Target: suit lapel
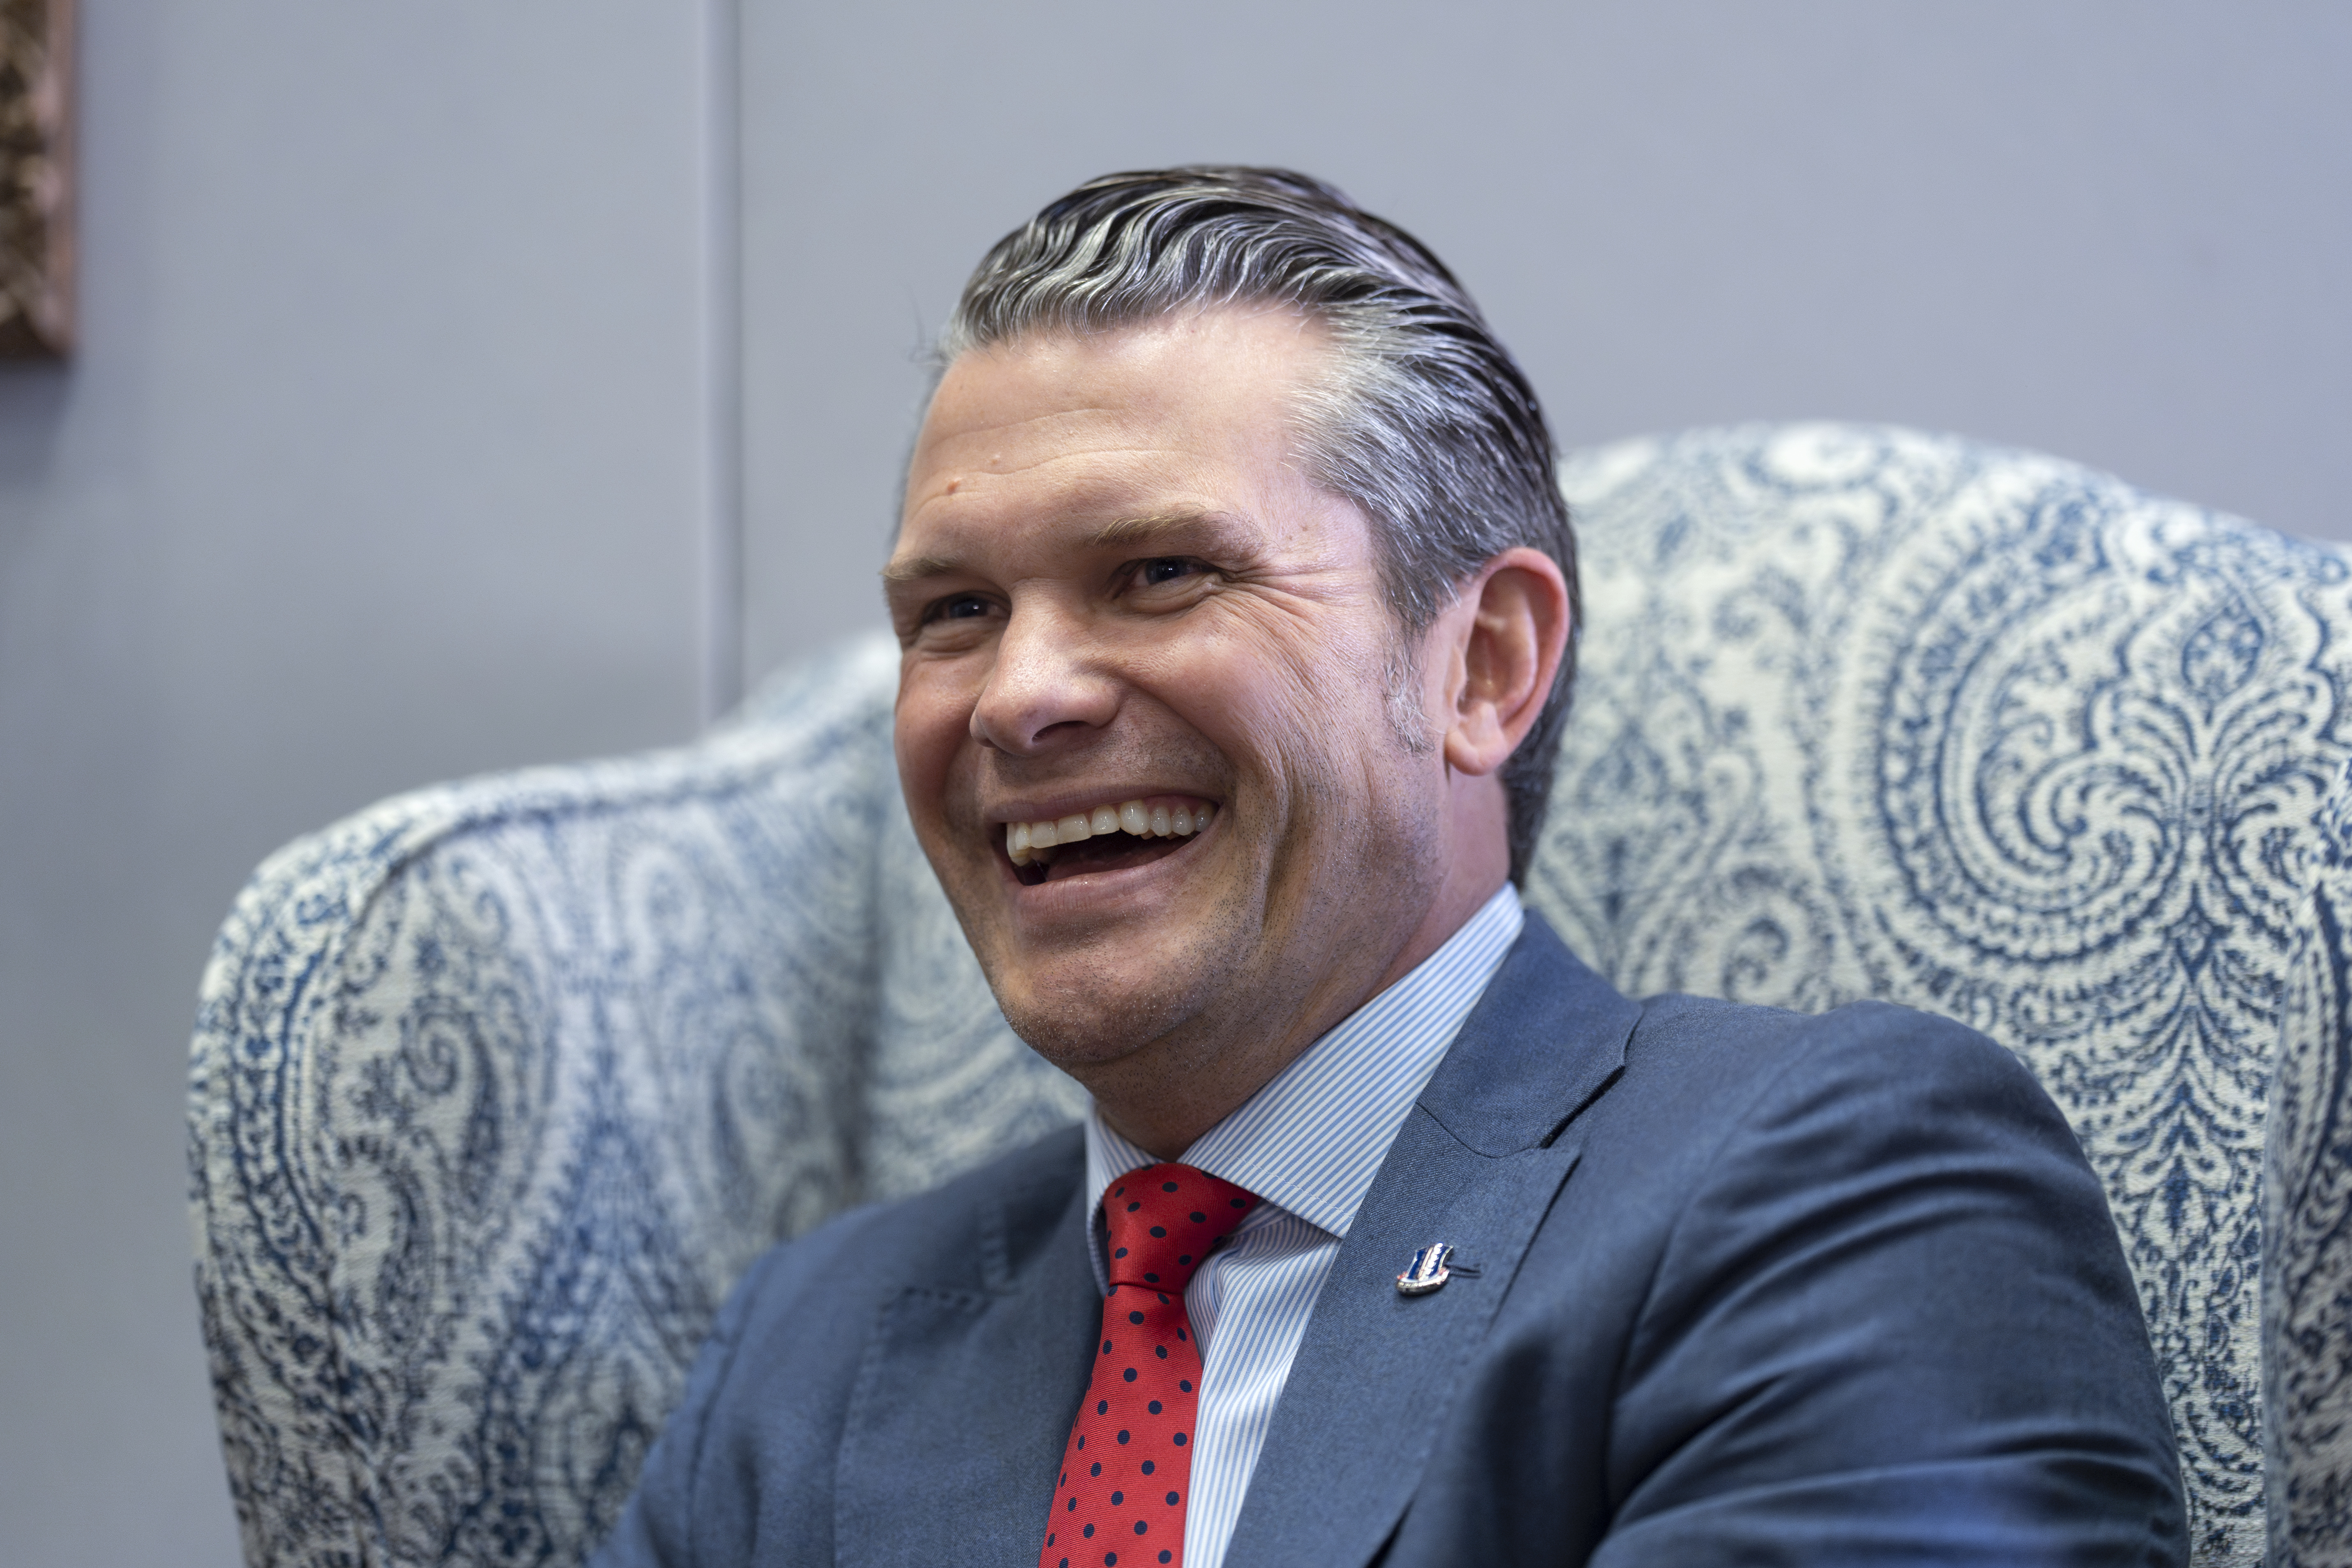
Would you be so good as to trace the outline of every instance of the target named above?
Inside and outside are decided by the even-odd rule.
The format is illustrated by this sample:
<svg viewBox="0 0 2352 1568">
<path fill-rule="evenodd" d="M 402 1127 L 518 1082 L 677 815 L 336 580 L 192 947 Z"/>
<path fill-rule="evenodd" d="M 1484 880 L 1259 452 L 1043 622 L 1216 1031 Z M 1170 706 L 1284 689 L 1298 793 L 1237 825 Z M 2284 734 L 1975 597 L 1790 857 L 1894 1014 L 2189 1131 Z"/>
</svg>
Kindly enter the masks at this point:
<svg viewBox="0 0 2352 1568">
<path fill-rule="evenodd" d="M 1230 1566 L 1367 1563 L 1393 1530 L 1425 1467 L 1464 1364 L 1480 1343 L 1527 1247 L 1578 1158 L 1572 1120 L 1615 1077 L 1639 1010 L 1572 957 L 1538 915 L 1529 914 L 1527 928 L 1409 1116 L 1363 1203 L 1323 1288 L 1275 1415 L 1225 1560 Z M 1394 1285 L 1418 1248 L 1440 1240 L 1454 1245 L 1461 1268 L 1434 1293 L 1407 1298 Z"/>
<path fill-rule="evenodd" d="M 848 1405 L 835 1479 L 836 1561 L 844 1564 L 992 1564 L 1034 1568 L 1043 1541 L 1062 1453 L 1092 1363 L 1101 1304 L 1086 1253 L 1082 1171 L 1056 1166 L 1028 1184 L 978 1205 L 969 1277 L 940 1285 L 908 1287 L 883 1303 Z"/>
</svg>

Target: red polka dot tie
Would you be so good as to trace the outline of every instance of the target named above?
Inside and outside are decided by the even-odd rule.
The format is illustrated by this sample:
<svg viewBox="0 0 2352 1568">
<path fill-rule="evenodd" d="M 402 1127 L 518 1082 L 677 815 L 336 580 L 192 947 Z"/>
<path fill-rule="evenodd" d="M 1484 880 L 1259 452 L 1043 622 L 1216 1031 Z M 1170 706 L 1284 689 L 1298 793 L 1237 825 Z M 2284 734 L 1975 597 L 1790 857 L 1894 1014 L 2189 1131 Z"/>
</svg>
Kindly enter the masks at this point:
<svg viewBox="0 0 2352 1568">
<path fill-rule="evenodd" d="M 1109 1284 L 1091 1381 L 1066 1446 L 1041 1557 L 1041 1568 L 1101 1568 L 1180 1563 L 1201 1360 L 1183 1302 L 1184 1287 L 1210 1250 L 1236 1226 L 1257 1200 L 1244 1190 L 1192 1167 L 1171 1163 L 1139 1169 L 1114 1182 L 1104 1198 Z"/>
</svg>

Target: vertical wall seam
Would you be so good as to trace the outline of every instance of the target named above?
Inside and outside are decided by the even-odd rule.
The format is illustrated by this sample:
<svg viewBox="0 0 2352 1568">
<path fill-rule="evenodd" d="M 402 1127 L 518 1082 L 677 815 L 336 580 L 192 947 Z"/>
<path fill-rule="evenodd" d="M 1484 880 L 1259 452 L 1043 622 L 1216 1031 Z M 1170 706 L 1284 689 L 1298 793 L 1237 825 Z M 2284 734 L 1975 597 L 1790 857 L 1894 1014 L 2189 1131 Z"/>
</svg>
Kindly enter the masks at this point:
<svg viewBox="0 0 2352 1568">
<path fill-rule="evenodd" d="M 705 0 L 703 179 L 704 259 L 702 328 L 705 384 L 705 502 L 701 533 L 699 720 L 706 726 L 731 710 L 741 699 L 743 683 L 743 449 L 741 203 L 740 0 Z"/>
</svg>

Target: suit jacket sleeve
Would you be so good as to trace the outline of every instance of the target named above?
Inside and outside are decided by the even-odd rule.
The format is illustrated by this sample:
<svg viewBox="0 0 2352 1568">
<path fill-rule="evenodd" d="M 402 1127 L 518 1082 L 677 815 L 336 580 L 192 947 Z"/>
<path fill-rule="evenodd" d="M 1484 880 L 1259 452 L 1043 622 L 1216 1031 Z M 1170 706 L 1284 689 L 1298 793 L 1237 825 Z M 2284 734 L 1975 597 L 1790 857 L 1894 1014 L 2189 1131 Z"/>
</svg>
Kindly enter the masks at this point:
<svg viewBox="0 0 2352 1568">
<path fill-rule="evenodd" d="M 1864 1004 L 1805 1023 L 1799 1046 L 1724 1125 L 1669 1233 L 1624 1354 L 1608 1447 L 1612 1522 L 1592 1562 L 1597 1567 L 1879 1562 L 2172 1563 L 2186 1557 L 2175 1455 L 2138 1305 L 2102 1191 L 2062 1115 L 2014 1058 L 1971 1030 L 1904 1009 Z"/>
</svg>

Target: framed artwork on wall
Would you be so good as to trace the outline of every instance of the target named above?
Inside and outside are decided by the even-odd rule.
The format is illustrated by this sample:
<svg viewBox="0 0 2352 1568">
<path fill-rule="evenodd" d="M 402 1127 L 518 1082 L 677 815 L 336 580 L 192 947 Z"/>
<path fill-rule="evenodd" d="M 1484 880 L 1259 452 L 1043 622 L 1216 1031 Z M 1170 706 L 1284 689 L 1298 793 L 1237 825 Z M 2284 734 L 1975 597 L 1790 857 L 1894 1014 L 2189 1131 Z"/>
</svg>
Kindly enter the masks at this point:
<svg viewBox="0 0 2352 1568">
<path fill-rule="evenodd" d="M 62 358 L 72 347 L 75 325 L 75 163 L 73 156 L 73 44 L 75 0 L 0 0 L 0 359 Z"/>
</svg>

